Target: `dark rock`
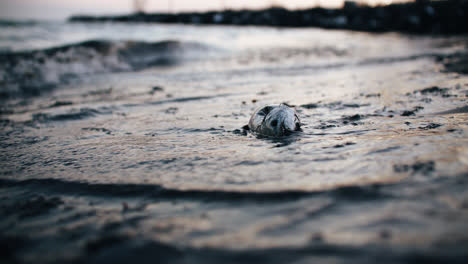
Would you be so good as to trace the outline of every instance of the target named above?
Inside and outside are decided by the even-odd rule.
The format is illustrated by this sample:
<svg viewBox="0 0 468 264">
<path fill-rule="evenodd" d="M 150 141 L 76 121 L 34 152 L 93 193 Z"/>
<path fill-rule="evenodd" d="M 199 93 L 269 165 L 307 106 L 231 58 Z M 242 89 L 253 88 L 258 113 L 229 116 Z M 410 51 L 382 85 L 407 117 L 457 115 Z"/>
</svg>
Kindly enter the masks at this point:
<svg viewBox="0 0 468 264">
<path fill-rule="evenodd" d="M 343 104 L 344 107 L 354 108 L 358 108 L 362 105 L 356 104 Z"/>
<path fill-rule="evenodd" d="M 424 95 L 429 94 L 446 94 L 448 90 L 448 88 L 440 88 L 436 86 L 431 87 L 427 88 L 417 91 L 414 92 L 416 93 L 418 92 Z"/>
<path fill-rule="evenodd" d="M 241 131 L 241 129 L 236 129 L 232 131 L 233 133 L 238 135 L 242 135 L 246 136 L 247 135 L 247 131 L 250 129 L 246 129 L 244 127 Z"/>
<path fill-rule="evenodd" d="M 394 165 L 394 171 L 398 173 L 410 172 L 414 174 L 416 173 L 420 173 L 424 175 L 427 175 L 435 170 L 435 162 L 433 161 L 429 161 L 425 162 L 417 162 L 413 164 L 406 164 Z"/>
<path fill-rule="evenodd" d="M 284 27 L 319 27 L 333 29 L 344 29 L 375 32 L 382 32 L 395 31 L 432 34 L 462 34 L 468 32 L 465 14 L 468 14 L 468 1 L 416 1 L 407 3 L 397 3 L 389 5 L 372 7 L 364 5 L 358 5 L 352 2 L 348 2 L 340 9 L 327 9 L 319 7 L 300 10 L 289 10 L 279 7 L 273 7 L 261 10 L 227 10 L 215 12 L 189 13 L 156 13 L 152 14 L 144 13 L 116 16 L 73 16 L 68 20 L 72 22 L 128 22 L 200 24 L 247 25 L 254 25 Z"/>
<path fill-rule="evenodd" d="M 165 90 L 163 88 L 158 86 L 155 86 L 151 89 L 150 94 L 153 94 L 157 92 L 161 92 Z"/>
<path fill-rule="evenodd" d="M 107 134 L 109 134 L 113 133 L 109 130 L 105 128 L 101 128 L 89 127 L 84 127 L 86 128 L 82 128 L 82 130 L 90 131 L 103 132 Z"/>
<path fill-rule="evenodd" d="M 357 121 L 362 119 L 364 117 L 358 114 L 354 114 L 356 115 L 346 116 L 343 117 L 343 122 L 350 121 Z"/>
<path fill-rule="evenodd" d="M 308 109 L 313 109 L 318 107 L 318 105 L 313 103 L 309 103 L 311 104 L 304 104 L 299 107 L 302 107 Z"/>
<path fill-rule="evenodd" d="M 166 109 L 163 111 L 167 114 L 173 114 L 177 113 L 178 109 L 177 107 L 170 107 Z"/>
<path fill-rule="evenodd" d="M 440 124 L 432 123 L 428 124 L 427 126 L 419 127 L 419 129 L 427 130 L 437 128 L 443 125 Z"/>
<path fill-rule="evenodd" d="M 402 116 L 411 116 L 415 115 L 415 111 L 409 111 L 408 110 L 404 111 L 401 115 Z"/>
<path fill-rule="evenodd" d="M 319 129 L 321 129 L 322 130 L 330 128 L 337 127 L 337 125 L 326 124 L 322 124 L 314 128 Z"/>
<path fill-rule="evenodd" d="M 412 109 L 414 110 L 407 110 L 402 113 L 401 116 L 410 116 L 415 115 L 415 113 L 425 108 L 421 106 L 416 106 Z"/>
</svg>

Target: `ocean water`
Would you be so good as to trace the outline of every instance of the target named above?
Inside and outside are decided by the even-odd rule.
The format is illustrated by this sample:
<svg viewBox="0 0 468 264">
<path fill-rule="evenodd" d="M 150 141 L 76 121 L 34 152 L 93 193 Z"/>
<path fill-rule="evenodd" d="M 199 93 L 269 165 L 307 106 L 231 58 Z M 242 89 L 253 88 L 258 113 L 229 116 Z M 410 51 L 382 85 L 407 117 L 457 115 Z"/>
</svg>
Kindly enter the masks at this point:
<svg viewBox="0 0 468 264">
<path fill-rule="evenodd" d="M 376 263 L 462 262 L 467 258 L 468 232 L 465 225 L 468 220 L 468 117 L 466 108 L 468 77 L 444 67 L 445 57 L 466 51 L 466 36 L 418 36 L 395 33 L 377 34 L 335 30 L 256 27 L 94 23 L 30 22 L 0 24 L 0 213 L 0 240 L 7 261 L 14 263 L 112 262 L 229 263 L 267 262 L 272 263 Z M 281 138 L 262 137 L 242 130 L 256 107 L 283 102 L 294 105 L 303 124 L 301 133 Z"/>
</svg>

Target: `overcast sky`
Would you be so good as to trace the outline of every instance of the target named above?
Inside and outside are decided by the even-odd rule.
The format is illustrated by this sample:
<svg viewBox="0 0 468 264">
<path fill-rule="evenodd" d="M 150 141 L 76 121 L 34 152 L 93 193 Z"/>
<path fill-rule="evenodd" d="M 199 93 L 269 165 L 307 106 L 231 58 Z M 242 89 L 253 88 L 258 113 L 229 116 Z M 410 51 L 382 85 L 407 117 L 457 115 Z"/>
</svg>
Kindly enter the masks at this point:
<svg viewBox="0 0 468 264">
<path fill-rule="evenodd" d="M 133 11 L 133 0 L 0 0 L 0 18 L 7 19 L 48 19 L 52 20 L 65 19 L 73 14 L 111 14 L 128 13 Z M 284 6 L 291 9 L 309 7 L 319 5 L 327 7 L 339 7 L 343 4 L 343 0 L 147 0 L 146 8 L 147 12 L 158 11 L 190 11 L 218 10 L 224 7 L 237 9 L 242 8 L 260 8 L 274 4 Z M 359 0 L 372 4 L 393 2 L 390 0 Z M 394 2 L 403 0 L 392 0 Z"/>
</svg>

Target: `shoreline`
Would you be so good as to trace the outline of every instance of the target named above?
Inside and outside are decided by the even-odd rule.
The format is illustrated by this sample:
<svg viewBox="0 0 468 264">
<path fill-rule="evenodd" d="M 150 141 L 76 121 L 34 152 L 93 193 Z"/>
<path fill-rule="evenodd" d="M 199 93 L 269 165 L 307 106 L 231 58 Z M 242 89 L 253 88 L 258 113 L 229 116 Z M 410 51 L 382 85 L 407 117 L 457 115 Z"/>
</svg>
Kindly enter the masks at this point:
<svg viewBox="0 0 468 264">
<path fill-rule="evenodd" d="M 349 1 L 340 9 L 329 9 L 317 7 L 308 9 L 296 10 L 290 10 L 280 7 L 272 7 L 260 10 L 232 10 L 201 12 L 179 13 L 172 14 L 168 13 L 138 13 L 116 16 L 99 16 L 77 15 L 69 18 L 68 22 L 94 22 L 153 23 L 209 25 L 247 25 L 283 27 L 315 27 L 329 29 L 340 29 L 371 32 L 387 32 L 392 31 L 422 34 L 468 34 L 468 28 L 463 17 L 468 13 L 468 1 L 458 0 L 456 1 L 418 1 L 413 3 L 397 4 L 373 7 L 361 5 Z"/>
</svg>

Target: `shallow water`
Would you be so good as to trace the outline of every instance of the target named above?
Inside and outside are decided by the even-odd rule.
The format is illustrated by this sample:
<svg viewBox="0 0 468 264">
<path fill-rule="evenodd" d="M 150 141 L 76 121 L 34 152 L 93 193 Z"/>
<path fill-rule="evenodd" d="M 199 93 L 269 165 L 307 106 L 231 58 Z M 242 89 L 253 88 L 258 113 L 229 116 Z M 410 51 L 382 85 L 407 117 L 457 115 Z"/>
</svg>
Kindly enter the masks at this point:
<svg viewBox="0 0 468 264">
<path fill-rule="evenodd" d="M 157 258 L 165 262 L 218 262 L 222 259 L 233 262 L 370 262 L 406 263 L 431 260 L 461 262 L 466 258 L 468 207 L 467 183 L 468 153 L 466 100 L 468 92 L 468 77 L 447 71 L 437 57 L 465 50 L 466 37 L 430 37 L 305 29 L 283 29 L 252 27 L 200 27 L 173 25 L 39 23 L 1 28 L 0 39 L 5 64 L 0 65 L 2 99 L 0 145 L 1 222 L 2 244 L 8 245 L 8 260 L 23 262 L 152 262 Z M 241 131 L 255 108 L 261 105 L 283 102 L 295 105 L 303 125 L 303 132 L 286 138 L 267 138 Z M 41 42 L 33 33 L 44 31 L 52 35 Z"/>
</svg>

